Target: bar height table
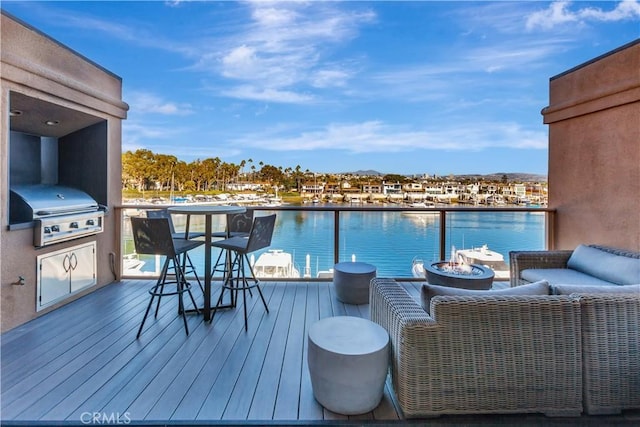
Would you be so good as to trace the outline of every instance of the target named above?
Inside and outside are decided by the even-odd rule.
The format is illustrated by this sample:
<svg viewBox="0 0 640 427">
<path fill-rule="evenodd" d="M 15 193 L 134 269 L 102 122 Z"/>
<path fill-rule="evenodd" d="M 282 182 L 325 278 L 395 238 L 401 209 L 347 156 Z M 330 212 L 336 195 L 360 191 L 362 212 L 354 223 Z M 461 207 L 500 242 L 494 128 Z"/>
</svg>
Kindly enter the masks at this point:
<svg viewBox="0 0 640 427">
<path fill-rule="evenodd" d="M 214 215 L 242 213 L 246 211 L 246 208 L 241 206 L 211 205 L 188 205 L 184 206 L 177 206 L 169 207 L 168 210 L 171 214 L 184 214 L 188 216 L 193 215 L 205 215 L 205 251 L 204 294 L 204 307 L 202 309 L 205 321 L 211 321 L 211 285 L 212 267 L 211 263 L 212 217 Z M 186 233 L 190 232 L 187 227 Z M 189 219 L 186 223 L 189 224 Z"/>
</svg>

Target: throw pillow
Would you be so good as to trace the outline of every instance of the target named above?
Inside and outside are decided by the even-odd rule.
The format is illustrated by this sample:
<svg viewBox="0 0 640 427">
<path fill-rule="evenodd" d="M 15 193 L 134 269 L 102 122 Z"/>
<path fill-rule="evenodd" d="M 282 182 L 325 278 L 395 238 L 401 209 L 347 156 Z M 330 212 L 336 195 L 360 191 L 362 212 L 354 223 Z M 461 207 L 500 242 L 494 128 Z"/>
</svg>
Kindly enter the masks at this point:
<svg viewBox="0 0 640 427">
<path fill-rule="evenodd" d="M 636 284 L 640 278 L 640 259 L 620 255 L 616 255 L 599 249 L 584 245 L 579 245 L 574 250 L 567 263 L 568 268 L 579 271 L 606 281 L 621 285 L 629 285 Z"/>
<path fill-rule="evenodd" d="M 587 294 L 592 293 L 610 293 L 614 294 L 629 293 L 634 293 L 640 295 L 640 284 L 632 285 L 585 285 L 563 284 L 552 285 L 552 293 L 555 295 L 569 295 L 575 293 Z"/>
<path fill-rule="evenodd" d="M 545 280 L 509 288 L 492 290 L 472 290 L 459 288 L 455 288 L 429 284 L 424 284 L 421 289 L 421 304 L 423 309 L 430 315 L 430 303 L 432 298 L 436 296 L 474 296 L 517 295 L 549 295 L 549 283 Z"/>
</svg>

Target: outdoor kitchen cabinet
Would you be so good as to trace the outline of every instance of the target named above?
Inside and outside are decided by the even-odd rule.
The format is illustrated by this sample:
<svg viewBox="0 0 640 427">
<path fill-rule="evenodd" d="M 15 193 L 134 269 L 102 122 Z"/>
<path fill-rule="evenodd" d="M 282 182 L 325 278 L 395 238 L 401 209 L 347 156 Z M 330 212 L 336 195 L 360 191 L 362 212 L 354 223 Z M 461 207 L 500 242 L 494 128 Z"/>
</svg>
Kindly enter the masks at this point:
<svg viewBox="0 0 640 427">
<path fill-rule="evenodd" d="M 96 284 L 96 242 L 91 242 L 42 255 L 37 257 L 37 289 L 36 310 L 38 311 L 64 299 L 73 294 L 89 286 Z"/>
</svg>

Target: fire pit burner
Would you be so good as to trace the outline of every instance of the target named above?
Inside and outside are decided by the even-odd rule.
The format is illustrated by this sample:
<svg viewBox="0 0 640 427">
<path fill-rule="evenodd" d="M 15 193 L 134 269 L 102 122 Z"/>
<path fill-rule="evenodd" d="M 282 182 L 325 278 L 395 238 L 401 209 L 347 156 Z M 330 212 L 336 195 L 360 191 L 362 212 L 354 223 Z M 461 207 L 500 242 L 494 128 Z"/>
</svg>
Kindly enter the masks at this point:
<svg viewBox="0 0 640 427">
<path fill-rule="evenodd" d="M 494 276 L 494 272 L 490 268 L 474 264 L 468 264 L 446 261 L 436 261 L 438 262 L 426 263 L 424 265 L 427 281 L 431 284 L 458 288 L 473 289 L 487 289 L 491 288 Z"/>
</svg>

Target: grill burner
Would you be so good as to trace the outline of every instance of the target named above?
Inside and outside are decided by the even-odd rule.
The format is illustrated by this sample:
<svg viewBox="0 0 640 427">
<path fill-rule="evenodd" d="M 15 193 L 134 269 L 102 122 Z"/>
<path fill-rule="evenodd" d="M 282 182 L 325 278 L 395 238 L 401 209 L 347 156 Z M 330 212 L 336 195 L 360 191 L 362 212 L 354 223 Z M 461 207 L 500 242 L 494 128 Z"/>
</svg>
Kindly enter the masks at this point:
<svg viewBox="0 0 640 427">
<path fill-rule="evenodd" d="M 22 185 L 12 186 L 10 192 L 10 220 L 11 224 L 35 221 L 34 234 L 34 245 L 40 247 L 102 232 L 104 212 L 100 210 L 96 201 L 83 191 L 74 188 L 54 185 Z"/>
</svg>

